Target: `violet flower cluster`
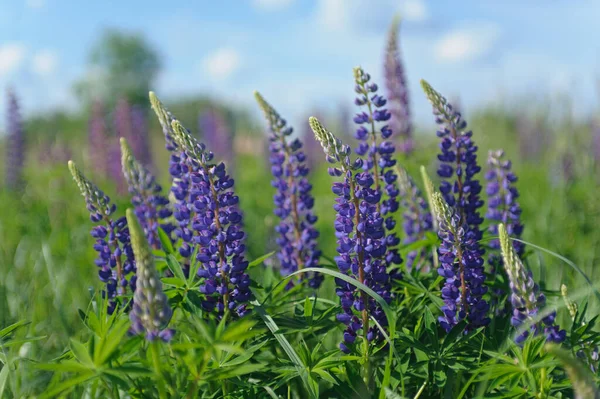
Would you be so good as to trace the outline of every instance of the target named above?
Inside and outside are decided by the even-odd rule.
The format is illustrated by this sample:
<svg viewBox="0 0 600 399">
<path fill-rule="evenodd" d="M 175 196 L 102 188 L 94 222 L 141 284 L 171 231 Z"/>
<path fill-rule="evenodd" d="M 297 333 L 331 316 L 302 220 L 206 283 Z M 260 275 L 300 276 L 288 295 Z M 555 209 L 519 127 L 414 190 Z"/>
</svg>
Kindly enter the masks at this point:
<svg viewBox="0 0 600 399">
<path fill-rule="evenodd" d="M 233 164 L 235 156 L 233 149 L 233 141 L 231 135 L 231 131 L 224 117 L 217 109 L 209 108 L 200 113 L 198 120 L 198 124 L 204 143 L 231 168 Z"/>
<path fill-rule="evenodd" d="M 544 310 L 546 299 L 543 293 L 539 292 L 539 288 L 533 279 L 532 273 L 525 268 L 516 250 L 512 244 L 508 231 L 504 224 L 500 224 L 498 229 L 505 269 L 509 278 L 511 292 L 510 299 L 513 309 L 511 324 L 515 327 L 519 327 L 525 323 L 529 324 L 529 327 L 515 338 L 516 343 L 521 343 L 531 334 L 536 335 L 543 332 L 545 334 L 547 341 L 558 343 L 563 342 L 566 337 L 566 331 L 561 329 L 555 322 L 556 312 L 548 313 L 539 320 L 539 314 Z"/>
<path fill-rule="evenodd" d="M 12 90 L 7 91 L 7 125 L 6 123 L 7 137 L 6 153 L 5 157 L 6 161 L 5 168 L 6 178 L 5 182 L 7 188 L 15 190 L 21 189 L 23 185 L 23 170 L 25 154 L 25 139 L 22 121 L 18 101 L 16 95 Z"/>
<path fill-rule="evenodd" d="M 504 155 L 503 150 L 489 151 L 488 162 L 488 170 L 486 174 L 487 185 L 486 189 L 488 197 L 488 209 L 485 217 L 492 222 L 487 230 L 494 236 L 498 236 L 498 226 L 500 223 L 504 224 L 509 235 L 514 238 L 521 238 L 523 227 L 520 220 L 521 214 L 521 208 L 517 201 L 519 193 L 514 184 L 518 179 L 511 170 L 511 162 L 503 159 Z M 489 255 L 488 261 L 494 270 L 502 265 L 502 258 L 498 252 L 500 249 L 500 241 L 494 238 L 489 244 L 492 249 L 496 250 Z M 522 258 L 524 251 L 524 244 L 517 241 L 513 241 L 513 245 L 519 257 Z"/>
<path fill-rule="evenodd" d="M 358 95 L 354 102 L 358 106 L 366 109 L 354 117 L 354 122 L 359 126 L 356 132 L 356 138 L 361 142 L 355 152 L 364 158 L 363 170 L 369 174 L 374 182 L 374 189 L 382 198 L 375 203 L 375 209 L 384 219 L 384 226 L 386 234 L 385 243 L 387 248 L 386 261 L 388 265 L 401 265 L 402 259 L 397 248 L 401 241 L 394 232 L 396 223 L 393 215 L 398 211 L 399 207 L 398 197 L 399 193 L 397 178 L 394 168 L 396 161 L 393 157 L 395 152 L 395 145 L 389 139 L 393 133 L 388 125 L 376 126 L 390 120 L 391 114 L 385 107 L 387 100 L 382 96 L 377 94 L 378 86 L 374 83 L 370 83 L 370 75 L 366 73 L 360 68 L 355 68 L 354 72 L 355 82 L 355 91 Z M 392 278 L 400 278 L 401 274 L 396 271 L 392 273 Z"/>
<path fill-rule="evenodd" d="M 177 119 L 172 118 L 168 141 L 172 138 L 180 154 L 172 154 L 177 158 L 179 169 L 174 175 L 181 184 L 173 187 L 173 192 L 180 202 L 174 214 L 179 223 L 185 219 L 189 220 L 191 229 L 179 229 L 190 236 L 184 238 L 183 245 L 187 245 L 182 255 L 190 257 L 192 253 L 196 253 L 195 261 L 200 262 L 201 266 L 198 271 L 198 276 L 204 280 L 200 290 L 204 295 L 203 308 L 208 311 L 215 310 L 220 317 L 227 309 L 242 317 L 248 313 L 247 304 L 251 297 L 249 276 L 245 273 L 249 263 L 245 258 L 244 232 L 242 228 L 242 215 L 238 207 L 239 198 L 233 191 L 234 180 L 227 174 L 224 163 L 213 164 L 213 153 L 207 150 L 204 144 L 198 142 Z M 152 92 L 151 101 L 163 126 L 169 123 L 170 116 Z M 185 186 L 185 195 L 178 197 L 178 187 Z"/>
<path fill-rule="evenodd" d="M 321 254 L 317 244 L 319 233 L 314 226 L 317 220 L 312 210 L 314 203 L 314 199 L 311 193 L 312 187 L 307 178 L 310 169 L 305 165 L 306 157 L 302 149 L 302 142 L 298 139 L 291 140 L 290 136 L 294 131 L 277 112 L 259 93 L 255 91 L 255 97 L 267 120 L 270 131 L 269 142 L 271 170 L 273 176 L 272 185 L 278 190 L 274 196 L 275 209 L 274 213 L 281 220 L 276 230 L 279 235 L 277 242 L 279 249 L 277 254 L 281 267 L 281 272 L 284 276 L 304 268 L 319 266 L 319 258 Z M 313 288 L 318 288 L 322 283 L 323 275 L 319 273 L 314 273 L 309 278 L 308 285 Z M 305 280 L 305 273 L 300 277 Z"/>
<path fill-rule="evenodd" d="M 150 342 L 160 338 L 167 343 L 172 338 L 174 330 L 166 328 L 172 316 L 172 311 L 162 287 L 160 277 L 155 265 L 153 255 L 146 239 L 144 232 L 132 210 L 128 209 L 126 213 L 127 223 L 130 229 L 131 243 L 136 260 L 137 270 L 136 275 L 137 279 L 133 298 L 133 306 L 129 315 L 131 323 L 130 332 L 134 334 L 145 334 L 145 338 Z"/>
<path fill-rule="evenodd" d="M 426 232 L 433 232 L 433 223 L 432 216 L 427 201 L 423 198 L 419 189 L 404 168 L 398 167 L 397 170 L 401 201 L 403 209 L 403 225 L 404 233 L 403 244 L 408 245 L 426 238 Z M 406 258 L 406 266 L 408 270 L 414 267 L 424 271 L 427 263 L 431 263 L 431 257 L 427 253 L 427 249 L 422 249 L 409 252 Z"/>
<path fill-rule="evenodd" d="M 440 227 L 439 237 L 444 241 L 438 251 L 440 260 L 439 274 L 447 279 L 441 293 L 445 303 L 442 309 L 444 315 L 439 318 L 441 324 L 448 331 L 460 320 L 466 319 L 468 323 L 467 329 L 475 328 L 486 325 L 490 320 L 485 316 L 490 306 L 482 297 L 486 293 L 484 265 L 483 257 L 484 251 L 478 242 L 482 236 L 479 226 L 483 221 L 477 210 L 484 204 L 480 198 L 481 186 L 475 175 L 481 170 L 477 163 L 477 147 L 472 140 L 472 131 L 466 131 L 466 123 L 447 101 L 426 82 L 421 81 L 423 88 L 432 105 L 436 121 L 441 126 L 436 135 L 441 138 L 439 159 L 440 165 L 437 171 L 442 180 L 439 189 L 447 205 L 452 209 L 453 219 L 445 224 L 452 224 L 456 231 L 451 234 Z"/>
<path fill-rule="evenodd" d="M 94 248 L 98 255 L 95 262 L 97 267 L 100 280 L 107 285 L 102 293 L 108 300 L 108 311 L 111 315 L 119 304 L 119 298 L 127 294 L 128 287 L 134 292 L 136 285 L 136 264 L 134 254 L 131 246 L 126 217 L 116 219 L 112 216 L 116 210 L 116 205 L 112 203 L 109 197 L 94 184 L 85 177 L 71 160 L 68 165 L 74 180 L 78 186 L 85 199 L 86 205 L 89 212 L 91 221 L 97 224 L 90 233 L 96 240 Z"/>
<path fill-rule="evenodd" d="M 385 80 L 389 102 L 389 107 L 392 115 L 392 119 L 390 123 L 393 131 L 398 133 L 400 140 L 399 152 L 409 155 L 414 149 L 414 144 L 412 136 L 412 132 L 413 128 L 411 118 L 409 95 L 405 73 L 405 69 L 402 61 L 398 44 L 399 19 L 396 19 L 389 30 L 384 65 Z"/>
<path fill-rule="evenodd" d="M 364 165 L 362 158 L 350 161 L 351 149 L 323 127 L 316 118 L 311 117 L 309 123 L 325 152 L 327 161 L 335 166 L 328 169 L 331 176 L 341 177 L 342 181 L 334 183 L 332 190 L 336 196 L 334 208 L 336 212 L 335 225 L 338 255 L 335 259 L 340 272 L 348 275 L 369 287 L 389 303 L 392 298 L 390 276 L 387 272 L 388 261 L 386 263 L 387 243 L 383 218 L 377 207 L 381 200 L 381 191 L 376 188 L 374 179 L 369 171 L 359 171 Z M 374 326 L 369 327 L 369 316 L 374 317 L 384 328 L 388 322 L 380 305 L 372 298 L 345 281 L 336 278 L 336 293 L 340 298 L 343 311 L 335 317 L 346 326 L 340 348 L 345 354 L 350 352 L 358 334 L 362 331 L 365 343 L 382 338 L 381 332 Z"/>
<path fill-rule="evenodd" d="M 158 231 L 159 226 L 169 237 L 174 228 L 174 226 L 166 220 L 173 214 L 168 198 L 162 195 L 162 188 L 156 181 L 155 177 L 134 157 L 133 152 L 125 138 L 121 138 L 121 143 L 122 163 L 123 173 L 128 184 L 130 194 L 132 195 L 131 201 L 135 208 L 135 213 L 143 228 L 145 234 L 150 246 L 154 249 L 161 249 L 161 244 Z"/>
</svg>

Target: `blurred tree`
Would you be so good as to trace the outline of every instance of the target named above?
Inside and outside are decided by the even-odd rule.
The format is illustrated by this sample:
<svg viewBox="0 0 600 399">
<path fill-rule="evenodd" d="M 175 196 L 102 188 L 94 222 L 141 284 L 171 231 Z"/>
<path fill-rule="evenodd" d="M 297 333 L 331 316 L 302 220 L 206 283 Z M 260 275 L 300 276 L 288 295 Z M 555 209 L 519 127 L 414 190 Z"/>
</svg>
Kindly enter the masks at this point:
<svg viewBox="0 0 600 399">
<path fill-rule="evenodd" d="M 124 98 L 131 104 L 146 104 L 148 93 L 160 70 L 160 59 L 157 53 L 142 35 L 126 33 L 114 30 L 107 30 L 91 50 L 89 61 L 89 67 L 86 78 L 76 84 L 75 89 L 77 93 L 86 104 L 90 104 L 94 100 L 100 100 L 112 108 L 118 99 Z"/>
</svg>

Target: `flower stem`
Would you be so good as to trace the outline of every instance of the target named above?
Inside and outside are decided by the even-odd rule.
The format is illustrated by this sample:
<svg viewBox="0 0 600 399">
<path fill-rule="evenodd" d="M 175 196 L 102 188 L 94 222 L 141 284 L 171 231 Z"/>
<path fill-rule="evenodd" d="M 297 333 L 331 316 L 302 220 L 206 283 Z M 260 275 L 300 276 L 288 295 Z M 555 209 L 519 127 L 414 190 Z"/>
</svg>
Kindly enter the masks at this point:
<svg viewBox="0 0 600 399">
<path fill-rule="evenodd" d="M 151 353 L 153 364 L 154 370 L 156 374 L 157 378 L 157 382 L 159 394 L 160 399 L 166 399 L 167 397 L 166 391 L 163 379 L 163 375 L 161 370 L 160 355 L 160 342 L 155 341 L 150 344 Z"/>
</svg>

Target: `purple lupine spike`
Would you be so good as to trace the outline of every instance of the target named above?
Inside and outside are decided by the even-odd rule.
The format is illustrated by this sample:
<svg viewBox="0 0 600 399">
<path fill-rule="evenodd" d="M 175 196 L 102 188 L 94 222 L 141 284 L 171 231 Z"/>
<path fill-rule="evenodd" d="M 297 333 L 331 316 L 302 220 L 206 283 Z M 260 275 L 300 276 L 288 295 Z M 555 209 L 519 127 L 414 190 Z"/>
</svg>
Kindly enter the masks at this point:
<svg viewBox="0 0 600 399">
<path fill-rule="evenodd" d="M 74 180 L 78 186 L 85 199 L 87 208 L 90 213 L 90 220 L 97 225 L 92 229 L 91 234 L 96 240 L 94 248 L 98 255 L 95 263 L 99 270 L 99 279 L 107 285 L 102 294 L 108 298 L 108 311 L 111 315 L 119 304 L 125 305 L 120 298 L 127 294 L 127 286 L 133 293 L 136 283 L 136 266 L 135 259 L 131 245 L 126 217 L 115 219 L 113 215 L 116 210 L 116 206 L 105 193 L 85 177 L 72 161 L 68 161 L 68 165 Z"/>
<path fill-rule="evenodd" d="M 387 302 L 392 302 L 391 278 L 387 271 L 386 253 L 387 247 L 383 216 L 377 210 L 377 205 L 381 199 L 381 189 L 375 188 L 374 179 L 368 171 L 360 171 L 364 164 L 362 158 L 357 158 L 353 163 L 350 159 L 351 149 L 323 127 L 316 118 L 310 117 L 309 122 L 317 140 L 321 143 L 328 162 L 335 165 L 328 170 L 331 176 L 342 177 L 342 181 L 333 183 L 332 190 L 336 196 L 334 208 L 336 212 L 335 227 L 337 239 L 337 252 L 336 262 L 340 272 L 348 275 L 371 288 Z M 364 342 L 383 339 L 380 330 L 373 326 L 369 327 L 369 316 L 374 317 L 382 327 L 386 327 L 388 322 L 380 305 L 372 298 L 341 279 L 336 279 L 336 293 L 340 298 L 343 312 L 337 315 L 337 319 L 347 326 L 339 349 L 348 354 L 355 341 L 358 334 L 362 330 Z"/>
<path fill-rule="evenodd" d="M 458 237 L 446 237 L 447 233 L 439 231 L 440 239 L 447 240 L 446 245 L 439 248 L 441 266 L 437 272 L 447 280 L 441 294 L 446 306 L 442 308 L 444 315 L 439 318 L 441 324 L 448 332 L 459 320 L 466 319 L 468 323 L 467 330 L 486 325 L 489 321 L 486 315 L 490 305 L 482 298 L 486 291 L 483 255 L 485 251 L 478 243 L 482 236 L 479 226 L 483 221 L 477 210 L 484 204 L 480 198 L 481 186 L 475 175 L 481 170 L 477 163 L 477 148 L 471 138 L 473 132 L 465 131 L 466 123 L 447 101 L 426 82 L 422 80 L 421 83 L 426 94 L 433 107 L 433 111 L 440 129 L 436 134 L 441 137 L 438 174 L 441 178 L 440 191 L 446 203 L 453 209 L 455 229 L 462 234 Z"/>
<path fill-rule="evenodd" d="M 354 104 L 366 110 L 354 116 L 354 122 L 359 126 L 354 136 L 361 142 L 355 152 L 360 156 L 365 157 L 364 170 L 373 176 L 374 188 L 382 196 L 382 200 L 375 203 L 376 211 L 384 217 L 386 236 L 386 262 L 390 265 L 399 265 L 403 262 L 397 248 L 401 241 L 394 232 L 396 223 L 393 215 L 399 208 L 398 196 L 399 192 L 397 178 L 394 168 L 396 162 L 394 158 L 395 146 L 389 139 L 393 133 L 388 124 L 383 124 L 391 119 L 391 114 L 385 107 L 387 100 L 382 96 L 377 94 L 378 86 L 374 83 L 370 83 L 370 76 L 360 68 L 355 68 L 354 72 L 357 97 Z M 400 278 L 401 274 L 397 271 L 392 274 L 392 278 Z"/>
<path fill-rule="evenodd" d="M 159 225 L 169 237 L 174 228 L 174 226 L 166 220 L 173 214 L 168 198 L 162 195 L 162 188 L 156 181 L 154 176 L 134 157 L 132 149 L 128 144 L 125 138 L 121 138 L 121 143 L 122 165 L 123 173 L 128 184 L 129 191 L 132 196 L 131 201 L 135 208 L 135 213 L 142 226 L 149 244 L 154 249 L 161 249 L 161 244 L 158 233 Z"/>
<path fill-rule="evenodd" d="M 95 101 L 92 106 L 90 118 L 88 124 L 88 151 L 92 166 L 96 174 L 101 177 L 106 177 L 108 174 L 108 164 L 107 160 L 108 156 L 108 138 L 105 123 L 105 113 L 103 105 L 100 101 Z"/>
<path fill-rule="evenodd" d="M 198 120 L 199 129 L 208 148 L 209 148 L 222 159 L 231 169 L 234 161 L 233 144 L 231 133 L 226 121 L 223 116 L 217 109 L 211 107 L 200 113 Z"/>
<path fill-rule="evenodd" d="M 129 141 L 134 155 L 142 165 L 150 170 L 153 170 L 153 165 L 152 154 L 150 148 L 150 138 L 147 120 L 147 110 L 139 105 L 133 105 L 131 108 L 131 137 L 127 140 Z"/>
<path fill-rule="evenodd" d="M 115 107 L 114 114 L 114 127 L 117 137 L 124 137 L 129 141 L 133 142 L 132 137 L 132 129 L 131 108 L 127 100 L 122 98 L 123 99 L 119 99 Z"/>
<path fill-rule="evenodd" d="M 6 172 L 6 185 L 8 189 L 17 190 L 21 189 L 24 183 L 23 178 L 23 171 L 25 152 L 25 142 L 24 131 L 17 97 L 13 90 L 7 90 L 7 123 L 6 127 L 7 131 L 6 162 L 5 168 Z"/>
<path fill-rule="evenodd" d="M 503 159 L 505 153 L 501 150 L 489 151 L 488 162 L 488 170 L 486 174 L 487 185 L 486 190 L 489 197 L 486 218 L 491 221 L 488 231 L 494 236 L 498 235 L 498 225 L 502 222 L 505 226 L 510 237 L 520 239 L 523 231 L 523 226 L 520 221 L 521 209 L 517 200 L 520 195 L 514 184 L 518 179 L 511 170 L 511 162 Z M 498 251 L 500 248 L 500 241 L 494 238 L 490 243 L 490 248 L 496 250 L 489 255 L 488 262 L 495 269 L 501 266 L 502 260 Z M 524 244 L 517 241 L 513 241 L 513 245 L 519 257 L 522 258 L 524 251 Z"/>
<path fill-rule="evenodd" d="M 278 258 L 280 262 L 282 275 L 286 275 L 306 267 L 318 267 L 319 258 L 321 254 L 317 244 L 319 233 L 314 226 L 317 218 L 312 211 L 314 204 L 314 199 L 311 193 L 312 187 L 307 178 L 310 169 L 305 165 L 306 157 L 302 149 L 302 142 L 298 139 L 290 140 L 289 136 L 293 133 L 293 129 L 287 123 L 259 93 L 255 91 L 255 97 L 265 116 L 269 125 L 270 133 L 270 154 L 271 170 L 274 178 L 271 184 L 278 190 L 273 199 L 276 207 L 274 211 L 275 215 L 280 218 L 280 222 L 276 229 L 280 235 L 277 240 L 279 247 Z M 318 272 L 310 276 L 309 287 L 318 288 L 322 283 L 323 275 Z M 302 274 L 301 280 L 305 278 Z"/>
<path fill-rule="evenodd" d="M 137 334 L 144 334 L 147 341 L 153 341 L 158 338 L 166 342 L 170 341 L 174 333 L 173 329 L 168 329 L 167 326 L 172 316 L 172 311 L 162 287 L 162 283 L 154 262 L 154 258 L 148 243 L 144 238 L 145 234 L 132 209 L 127 209 L 126 214 L 127 223 L 129 227 L 131 244 L 136 260 L 137 270 L 136 274 L 137 278 L 133 301 L 133 306 L 129 315 L 131 323 L 130 333 Z"/>
<path fill-rule="evenodd" d="M 399 20 L 395 19 L 389 31 L 385 56 L 384 71 L 389 107 L 392 117 L 390 124 L 393 131 L 398 133 L 400 141 L 399 152 L 406 154 L 411 153 L 414 149 L 414 144 L 412 134 L 413 127 L 411 117 L 410 105 L 408 87 L 405 74 L 405 69 L 402 61 L 398 43 Z"/>
<path fill-rule="evenodd" d="M 412 179 L 404 168 L 398 166 L 397 171 L 401 200 L 404 211 L 403 216 L 404 223 L 403 224 L 405 235 L 402 243 L 406 245 L 422 240 L 426 238 L 426 232 L 433 232 L 433 223 L 431 213 L 427 202 L 422 196 L 420 191 Z M 427 263 L 431 264 L 432 259 L 425 248 L 411 252 L 407 255 L 406 264 L 408 270 L 415 266 L 422 271 L 426 271 Z M 418 264 L 414 263 L 418 260 Z"/>
<path fill-rule="evenodd" d="M 513 309 L 513 315 L 511 319 L 511 323 L 514 327 L 518 327 L 536 317 L 545 306 L 546 299 L 543 293 L 539 293 L 539 287 L 533 279 L 531 271 L 526 270 L 516 250 L 512 244 L 507 229 L 504 224 L 500 224 L 498 228 L 503 259 L 503 264 L 509 278 L 510 284 L 511 294 L 510 298 Z M 556 312 L 554 311 L 543 317 L 540 322 L 533 320 L 530 329 L 526 330 L 515 339 L 516 343 L 521 343 L 532 333 L 536 335 L 542 332 L 545 334 L 547 341 L 559 343 L 564 341 L 566 337 L 566 331 L 561 329 L 555 322 Z"/>
</svg>

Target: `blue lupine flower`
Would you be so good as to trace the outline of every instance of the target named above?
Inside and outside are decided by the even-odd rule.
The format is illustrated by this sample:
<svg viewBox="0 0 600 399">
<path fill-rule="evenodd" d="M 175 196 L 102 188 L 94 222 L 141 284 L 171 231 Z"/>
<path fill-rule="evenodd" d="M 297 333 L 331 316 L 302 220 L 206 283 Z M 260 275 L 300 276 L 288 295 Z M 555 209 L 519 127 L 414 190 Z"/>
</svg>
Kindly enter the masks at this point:
<svg viewBox="0 0 600 399">
<path fill-rule="evenodd" d="M 401 57 L 397 39 L 399 27 L 399 20 L 395 19 L 389 31 L 384 64 L 385 80 L 390 111 L 392 115 L 390 123 L 391 129 L 399 135 L 400 140 L 399 152 L 407 154 L 412 152 L 414 148 L 412 133 L 413 128 L 411 118 L 409 95 L 404 66 Z"/>
<path fill-rule="evenodd" d="M 386 244 L 387 248 L 386 261 L 389 265 L 401 265 L 402 259 L 397 248 L 400 242 L 394 231 L 396 223 L 393 216 L 399 208 L 398 197 L 399 193 L 397 177 L 394 167 L 396 163 L 394 157 L 395 145 L 389 140 L 393 132 L 387 124 L 376 126 L 381 123 L 389 121 L 391 115 L 385 107 L 387 100 L 382 96 L 377 94 L 377 85 L 370 82 L 370 75 L 366 73 L 360 68 L 355 68 L 354 72 L 355 80 L 355 91 L 358 95 L 354 103 L 366 110 L 355 116 L 354 120 L 359 126 L 356 132 L 356 138 L 361 141 L 355 153 L 366 158 L 363 168 L 374 181 L 374 189 L 383 199 L 375 204 L 376 211 L 385 218 Z M 401 277 L 400 273 L 394 272 L 392 277 L 397 278 Z"/>
<path fill-rule="evenodd" d="M 397 171 L 400 193 L 402 199 L 403 213 L 403 225 L 405 234 L 402 242 L 406 245 L 422 240 L 426 238 L 426 232 L 433 231 L 433 226 L 431 213 L 427 202 L 422 196 L 420 191 L 405 169 L 398 167 Z M 427 263 L 431 263 L 432 259 L 425 248 L 411 252 L 407 255 L 406 266 L 409 270 L 414 266 L 419 266 L 419 270 L 426 271 Z M 420 260 L 418 265 L 413 264 L 416 260 Z"/>
<path fill-rule="evenodd" d="M 162 284 L 154 262 L 154 258 L 145 236 L 144 232 L 132 210 L 128 209 L 125 214 L 130 231 L 131 245 L 136 259 L 137 271 L 137 280 L 134 295 L 133 307 L 129 315 L 131 323 L 131 334 L 144 334 L 148 342 L 159 338 L 166 342 L 172 338 L 174 331 L 166 328 L 172 316 L 172 310 L 169 305 L 167 298 L 162 288 Z"/>
<path fill-rule="evenodd" d="M 381 191 L 375 188 L 373 178 L 369 172 L 358 170 L 364 167 L 363 159 L 358 158 L 352 163 L 350 159 L 351 149 L 324 128 L 316 118 L 311 117 L 309 121 L 315 135 L 325 151 L 327 161 L 336 166 L 329 168 L 329 175 L 337 177 L 342 177 L 342 181 L 333 183 L 332 190 L 337 197 L 333 208 L 336 212 L 335 227 L 337 239 L 337 252 L 336 263 L 341 273 L 347 274 L 371 288 L 389 303 L 392 298 L 390 276 L 387 272 L 386 252 L 387 248 L 384 221 L 376 206 L 381 201 Z M 340 344 L 340 349 L 348 353 L 360 330 L 367 342 L 382 338 L 380 331 L 373 326 L 369 327 L 369 316 L 373 317 L 383 326 L 387 326 L 387 320 L 381 306 L 372 298 L 341 279 L 336 279 L 336 293 L 340 298 L 343 312 L 337 315 L 337 319 L 348 327 L 343 334 L 344 342 Z"/>
<path fill-rule="evenodd" d="M 159 225 L 169 237 L 175 226 L 165 220 L 173 214 L 168 198 L 161 194 L 162 188 L 156 181 L 154 176 L 139 162 L 135 158 L 125 138 L 121 138 L 121 142 L 122 164 L 123 172 L 129 187 L 129 191 L 132 196 L 131 202 L 135 207 L 135 213 L 143 227 L 147 239 L 151 247 L 155 249 L 160 249 L 161 245 L 158 233 Z"/>
<path fill-rule="evenodd" d="M 134 292 L 136 284 L 136 265 L 133 251 L 131 246 L 126 217 L 114 219 L 113 215 L 116 210 L 116 205 L 112 203 L 109 197 L 83 175 L 71 160 L 68 165 L 72 175 L 86 201 L 87 208 L 90 213 L 90 220 L 97 224 L 90 233 L 96 240 L 94 247 L 98 255 L 95 262 L 99 269 L 99 279 L 107 285 L 103 293 L 108 299 L 108 312 L 112 315 L 119 302 L 119 298 L 127 294 L 127 286 Z"/>
<path fill-rule="evenodd" d="M 305 163 L 306 157 L 302 149 L 302 143 L 299 139 L 289 140 L 293 130 L 287 123 L 257 91 L 255 97 L 264 113 L 270 128 L 270 154 L 271 170 L 274 178 L 271 184 L 278 190 L 274 197 L 275 207 L 275 215 L 280 218 L 280 222 L 276 229 L 280 236 L 276 241 L 279 246 L 278 257 L 283 275 L 287 275 L 297 270 L 307 267 L 318 267 L 318 263 L 321 253 L 317 245 L 318 232 L 314 226 L 317 218 L 312 211 L 314 204 L 314 199 L 311 193 L 312 186 L 307 179 L 309 170 Z M 309 285 L 313 288 L 318 288 L 323 280 L 323 274 L 316 273 L 310 277 Z"/>
<path fill-rule="evenodd" d="M 433 111 L 440 129 L 436 134 L 441 137 L 438 174 L 442 180 L 439 189 L 446 203 L 452 209 L 456 234 L 440 231 L 440 237 L 448 241 L 439 249 L 441 266 L 438 271 L 447 280 L 441 294 L 445 302 L 443 309 L 444 315 L 439 320 L 447 331 L 459 321 L 466 318 L 470 328 L 486 325 L 490 320 L 485 316 L 490 306 L 482 297 L 486 292 L 483 256 L 484 251 L 478 242 L 482 236 L 479 226 L 483 221 L 477 210 L 484 204 L 480 198 L 481 186 L 475 175 L 481 170 L 477 163 L 477 148 L 471 139 L 472 131 L 466 131 L 466 123 L 441 94 L 437 93 L 426 81 L 421 81 L 424 90 L 433 107 Z"/>
<path fill-rule="evenodd" d="M 7 93 L 7 131 L 6 162 L 5 168 L 6 178 L 6 186 L 10 189 L 18 189 L 22 188 L 23 182 L 23 169 L 25 154 L 25 139 L 22 121 L 17 98 L 14 92 L 10 90 Z"/>
<path fill-rule="evenodd" d="M 510 281 L 511 294 L 510 298 L 513 309 L 513 314 L 511 320 L 511 324 L 516 327 L 521 326 L 524 322 L 528 322 L 532 323 L 531 327 L 515 338 L 517 343 L 523 342 L 531 333 L 536 335 L 542 332 L 544 333 L 548 341 L 559 343 L 564 341 L 566 337 L 566 331 L 561 329 L 555 322 L 556 313 L 555 311 L 545 316 L 539 321 L 534 320 L 539 313 L 544 308 L 546 300 L 544 294 L 539 292 L 539 288 L 533 279 L 531 272 L 526 269 L 512 243 L 507 230 L 504 224 L 500 224 L 498 229 L 499 233 L 504 266 Z"/>
</svg>

